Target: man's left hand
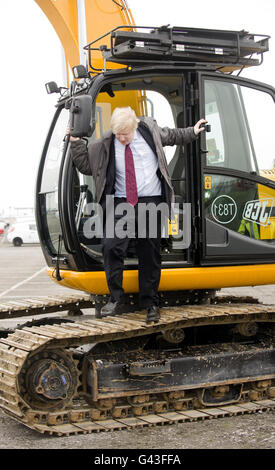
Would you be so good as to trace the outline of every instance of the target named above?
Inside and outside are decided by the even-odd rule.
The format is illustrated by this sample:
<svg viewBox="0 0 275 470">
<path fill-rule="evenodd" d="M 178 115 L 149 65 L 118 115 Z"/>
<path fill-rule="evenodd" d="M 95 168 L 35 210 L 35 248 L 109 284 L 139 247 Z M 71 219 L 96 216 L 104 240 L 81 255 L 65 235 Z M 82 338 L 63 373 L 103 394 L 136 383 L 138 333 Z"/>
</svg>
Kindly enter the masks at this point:
<svg viewBox="0 0 275 470">
<path fill-rule="evenodd" d="M 194 126 L 194 131 L 195 135 L 197 135 L 206 129 L 204 128 L 206 127 L 199 127 L 202 125 L 200 124 L 204 124 L 208 122 L 204 119 L 200 119 Z"/>
</svg>

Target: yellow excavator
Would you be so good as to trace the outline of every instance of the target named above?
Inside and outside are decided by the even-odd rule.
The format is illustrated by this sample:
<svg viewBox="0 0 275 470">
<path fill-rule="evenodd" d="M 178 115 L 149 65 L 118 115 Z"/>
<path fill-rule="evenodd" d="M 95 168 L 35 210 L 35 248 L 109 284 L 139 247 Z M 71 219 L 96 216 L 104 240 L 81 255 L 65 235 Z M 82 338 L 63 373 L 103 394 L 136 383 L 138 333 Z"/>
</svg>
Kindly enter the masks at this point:
<svg viewBox="0 0 275 470">
<path fill-rule="evenodd" d="M 275 90 L 271 86 L 239 77 L 243 68 L 260 65 L 269 46 L 269 37 L 243 31 L 229 31 L 179 27 L 146 27 L 136 26 L 125 1 L 37 1 L 57 31 L 65 50 L 68 67 L 73 69 L 74 78 L 65 90 L 52 81 L 46 85 L 47 91 L 59 93 L 55 113 L 45 143 L 37 176 L 36 195 L 36 219 L 42 248 L 51 278 L 61 285 L 87 293 L 96 314 L 43 319 L 27 323 L 0 340 L 0 406 L 9 415 L 41 433 L 65 435 L 224 416 L 273 408 L 275 403 L 274 307 L 257 303 L 255 299 L 233 298 L 228 301 L 214 292 L 222 287 L 273 284 L 275 277 L 275 177 L 273 149 L 265 125 L 274 113 Z M 130 104 L 138 116 L 155 116 L 160 126 L 191 127 L 202 115 L 208 122 L 206 130 L 193 144 L 171 147 L 165 156 L 175 193 L 175 212 L 167 227 L 168 236 L 162 240 L 162 272 L 159 290 L 161 316 L 158 324 L 145 324 L 145 313 L 138 308 L 138 271 L 135 244 L 129 245 L 124 272 L 125 310 L 116 317 L 97 318 L 97 312 L 106 301 L 108 291 L 103 264 L 101 239 L 94 229 L 99 215 L 94 200 L 94 182 L 92 176 L 80 174 L 71 159 L 69 138 L 65 136 L 68 121 L 72 122 L 71 132 L 90 143 L 109 128 L 111 114 L 116 107 Z"/>
</svg>

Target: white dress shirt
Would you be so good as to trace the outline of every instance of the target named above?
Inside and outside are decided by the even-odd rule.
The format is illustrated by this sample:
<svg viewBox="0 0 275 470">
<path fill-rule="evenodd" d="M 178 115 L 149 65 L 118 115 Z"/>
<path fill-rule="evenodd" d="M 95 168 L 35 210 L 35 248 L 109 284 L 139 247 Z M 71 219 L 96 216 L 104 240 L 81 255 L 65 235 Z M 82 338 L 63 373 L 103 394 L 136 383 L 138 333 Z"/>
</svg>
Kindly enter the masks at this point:
<svg viewBox="0 0 275 470">
<path fill-rule="evenodd" d="M 135 170 L 138 194 L 139 197 L 150 196 L 157 196 L 161 195 L 161 182 L 157 175 L 158 165 L 158 161 L 156 156 L 141 134 L 137 131 L 135 131 L 134 137 L 130 144 L 130 147 L 133 155 Z M 125 178 L 125 146 L 122 144 L 115 138 L 115 158 L 116 172 L 115 193 L 115 197 L 126 197 Z"/>
</svg>

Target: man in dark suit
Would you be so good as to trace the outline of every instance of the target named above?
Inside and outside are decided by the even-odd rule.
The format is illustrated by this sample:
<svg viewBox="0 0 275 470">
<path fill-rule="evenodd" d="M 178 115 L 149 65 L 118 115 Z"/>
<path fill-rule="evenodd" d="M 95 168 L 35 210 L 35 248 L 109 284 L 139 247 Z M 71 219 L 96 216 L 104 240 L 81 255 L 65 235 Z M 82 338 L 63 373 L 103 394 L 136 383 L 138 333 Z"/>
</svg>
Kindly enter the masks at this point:
<svg viewBox="0 0 275 470">
<path fill-rule="evenodd" d="M 138 231 L 138 211 L 142 204 L 158 207 L 160 203 L 165 203 L 169 212 L 174 196 L 163 147 L 167 145 L 182 145 L 192 142 L 204 128 L 199 126 L 207 121 L 202 119 L 196 123 L 194 127 L 169 129 L 168 127 L 160 128 L 154 119 L 148 117 L 137 119 L 135 112 L 130 107 L 114 109 L 111 119 L 111 130 L 96 141 L 92 142 L 87 150 L 85 143 L 78 138 L 70 137 L 72 158 L 79 171 L 85 174 L 93 175 L 95 184 L 95 199 L 106 209 L 106 222 L 109 215 L 107 201 L 112 194 L 115 208 L 122 204 L 129 204 L 128 219 L 124 219 L 124 214 L 117 215 L 119 211 L 115 211 L 115 218 L 112 222 L 116 225 L 123 216 L 123 221 L 133 225 Z M 139 262 L 139 297 L 140 307 L 147 309 L 147 322 L 153 321 L 157 322 L 160 318 L 157 295 L 161 272 L 161 257 L 160 253 L 161 225 L 158 220 L 154 236 L 147 228 L 141 237 L 134 235 L 137 243 L 137 254 Z M 103 243 L 104 266 L 110 294 L 109 302 L 101 309 L 101 317 L 118 314 L 120 306 L 123 301 L 123 290 L 122 285 L 124 261 L 131 237 L 122 235 L 115 230 L 113 236 L 109 237 L 107 233 L 105 224 Z"/>
</svg>

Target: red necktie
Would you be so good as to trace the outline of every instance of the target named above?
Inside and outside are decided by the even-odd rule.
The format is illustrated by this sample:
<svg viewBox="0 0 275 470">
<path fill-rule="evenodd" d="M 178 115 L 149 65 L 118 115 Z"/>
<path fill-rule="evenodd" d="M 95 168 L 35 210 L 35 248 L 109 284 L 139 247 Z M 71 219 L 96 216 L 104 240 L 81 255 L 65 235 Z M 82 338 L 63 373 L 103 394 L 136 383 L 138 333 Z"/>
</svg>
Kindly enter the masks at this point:
<svg viewBox="0 0 275 470">
<path fill-rule="evenodd" d="M 126 198 L 129 203 L 134 206 L 137 204 L 138 200 L 138 196 L 135 171 L 133 156 L 133 155 L 128 143 L 125 148 L 125 167 L 126 189 Z"/>
</svg>

